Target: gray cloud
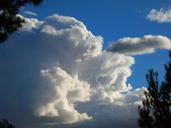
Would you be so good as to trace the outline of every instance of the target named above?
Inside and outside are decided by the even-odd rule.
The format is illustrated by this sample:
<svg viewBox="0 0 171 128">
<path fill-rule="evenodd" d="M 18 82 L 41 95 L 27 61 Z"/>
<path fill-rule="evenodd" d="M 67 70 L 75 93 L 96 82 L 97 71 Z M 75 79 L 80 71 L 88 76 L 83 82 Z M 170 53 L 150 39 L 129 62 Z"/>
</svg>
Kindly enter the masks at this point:
<svg viewBox="0 0 171 128">
<path fill-rule="evenodd" d="M 159 23 L 171 23 L 171 9 L 163 10 L 165 9 L 155 10 L 157 9 L 152 9 L 147 16 L 147 20 L 148 19 L 151 21 L 155 21 Z"/>
<path fill-rule="evenodd" d="M 156 35 L 145 35 L 144 37 L 140 38 L 133 38 L 127 37 L 120 39 L 112 44 L 111 45 L 108 49 L 108 51 L 116 52 L 117 53 L 121 53 L 127 55 L 139 55 L 143 54 L 152 53 L 157 49 L 171 49 L 171 41 L 167 37 L 160 35 L 154 36 Z"/>
</svg>

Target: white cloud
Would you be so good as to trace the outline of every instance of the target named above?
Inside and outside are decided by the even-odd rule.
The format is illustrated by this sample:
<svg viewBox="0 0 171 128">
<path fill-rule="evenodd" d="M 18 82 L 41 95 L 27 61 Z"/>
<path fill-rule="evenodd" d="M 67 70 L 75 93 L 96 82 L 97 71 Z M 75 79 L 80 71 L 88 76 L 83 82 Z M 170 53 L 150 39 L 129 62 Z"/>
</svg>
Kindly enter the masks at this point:
<svg viewBox="0 0 171 128">
<path fill-rule="evenodd" d="M 151 21 L 157 21 L 159 23 L 171 23 L 171 9 L 163 10 L 165 9 L 155 10 L 157 9 L 152 9 L 147 16 L 147 20 L 148 19 Z"/>
<path fill-rule="evenodd" d="M 37 29 L 45 22 L 43 21 L 39 21 L 38 19 L 32 18 L 26 18 L 21 15 L 19 15 L 17 16 L 25 20 L 24 24 L 23 22 L 23 27 L 19 29 L 21 30 L 19 31 L 30 31 L 30 33 L 33 29 Z"/>
<path fill-rule="evenodd" d="M 24 13 L 31 16 L 37 16 L 37 13 L 30 11 L 25 11 Z"/>
<path fill-rule="evenodd" d="M 156 35 L 145 35 L 144 37 L 140 38 L 133 38 L 127 37 L 120 39 L 111 45 L 108 49 L 108 51 L 116 52 L 117 53 L 121 53 L 127 55 L 139 55 L 148 53 L 152 53 L 157 49 L 171 49 L 171 40 L 168 38 L 164 36 L 160 35 L 154 36 Z"/>
<path fill-rule="evenodd" d="M 42 74 L 50 80 L 50 84 L 47 86 L 52 86 L 51 92 L 53 92 L 53 95 L 50 96 L 54 98 L 52 100 L 39 107 L 41 108 L 38 108 L 37 113 L 39 116 L 56 117 L 54 116 L 60 117 L 61 122 L 71 123 L 79 121 L 91 119 L 86 113 L 80 114 L 76 109 L 75 111 L 74 104 L 76 102 L 82 102 L 89 101 L 90 99 L 90 85 L 84 82 L 80 81 L 76 78 L 73 78 L 63 70 L 61 68 L 57 67 L 54 67 L 56 68 L 45 70 L 41 70 Z"/>
<path fill-rule="evenodd" d="M 102 49 L 103 41 L 102 37 L 93 35 L 86 27 L 83 23 L 71 17 L 62 16 L 55 14 L 42 21 L 31 18 L 30 19 L 26 18 L 26 25 L 9 39 L 6 43 L 0 45 L 0 55 L 1 59 L 0 74 L 0 111 L 2 118 L 6 117 L 10 120 L 15 120 L 16 127 L 21 128 L 25 127 L 32 128 L 42 128 L 45 124 L 45 128 L 56 127 L 66 128 L 71 127 L 81 127 L 85 128 L 92 127 L 96 127 L 100 128 L 105 127 L 115 127 L 122 128 L 126 126 L 129 127 L 136 127 L 137 123 L 137 105 L 143 96 L 144 88 L 133 90 L 131 85 L 127 83 L 127 79 L 132 73 L 130 68 L 134 63 L 134 57 L 124 55 L 123 52 L 119 53 L 111 52 Z M 158 36 L 157 39 L 168 41 L 167 37 Z M 158 46 L 153 48 L 165 48 L 165 44 L 160 46 L 157 42 Z M 150 43 L 155 37 L 148 36 Z M 146 42 L 139 41 L 146 45 Z"/>
</svg>

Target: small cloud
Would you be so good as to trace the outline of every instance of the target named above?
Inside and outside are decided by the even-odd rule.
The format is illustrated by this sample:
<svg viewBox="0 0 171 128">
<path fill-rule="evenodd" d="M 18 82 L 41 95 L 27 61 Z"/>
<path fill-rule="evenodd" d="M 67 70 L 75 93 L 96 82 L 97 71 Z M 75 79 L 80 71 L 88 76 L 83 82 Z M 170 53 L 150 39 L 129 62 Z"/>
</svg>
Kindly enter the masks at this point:
<svg viewBox="0 0 171 128">
<path fill-rule="evenodd" d="M 120 39 L 111 45 L 108 49 L 108 51 L 111 51 L 117 53 L 121 53 L 127 55 L 139 55 L 143 54 L 152 53 L 157 49 L 171 49 L 171 43 L 170 39 L 164 36 L 160 35 L 155 36 L 153 35 L 145 35 L 144 37 L 140 38 L 133 38 L 127 37 Z"/>
<path fill-rule="evenodd" d="M 37 13 L 30 11 L 25 11 L 24 13 L 31 16 L 37 16 Z"/>
<path fill-rule="evenodd" d="M 155 9 L 152 9 L 148 15 L 147 14 L 147 19 L 151 21 L 157 21 L 159 23 L 171 23 L 171 8 L 166 10 L 165 10 L 161 8 L 159 11 Z"/>
</svg>

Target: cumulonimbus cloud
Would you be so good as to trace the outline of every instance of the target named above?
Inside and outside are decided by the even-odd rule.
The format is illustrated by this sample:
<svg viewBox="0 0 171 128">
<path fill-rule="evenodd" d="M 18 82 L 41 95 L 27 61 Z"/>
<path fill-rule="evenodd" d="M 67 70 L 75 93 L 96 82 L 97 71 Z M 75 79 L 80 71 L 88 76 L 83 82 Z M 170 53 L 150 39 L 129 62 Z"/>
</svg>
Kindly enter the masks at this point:
<svg viewBox="0 0 171 128">
<path fill-rule="evenodd" d="M 147 19 L 151 21 L 155 21 L 159 23 L 171 23 L 171 9 L 163 10 L 165 9 L 155 10 L 157 9 L 152 9 L 147 16 Z"/>
<path fill-rule="evenodd" d="M 168 38 L 164 36 L 160 35 L 154 36 L 156 35 L 145 35 L 144 37 L 140 38 L 133 38 L 127 37 L 120 39 L 111 45 L 108 49 L 108 51 L 119 53 L 121 53 L 127 55 L 139 55 L 148 53 L 152 53 L 157 49 L 171 49 L 171 40 Z"/>
<path fill-rule="evenodd" d="M 143 92 L 145 88 L 137 89 L 133 89 L 132 85 L 127 83 L 127 78 L 132 74 L 130 67 L 135 63 L 133 57 L 124 55 L 126 48 L 119 53 L 112 49 L 113 53 L 106 50 L 102 50 L 103 42 L 102 37 L 93 35 L 86 27 L 83 23 L 72 17 L 55 14 L 42 21 L 31 18 L 25 18 L 26 22 L 23 28 L 11 37 L 4 44 L 0 45 L 0 64 L 1 62 L 0 71 L 0 117 L 14 120 L 17 128 L 44 128 L 59 127 L 63 128 L 74 127 L 81 127 L 86 128 L 90 127 L 107 128 L 113 127 L 122 128 L 126 126 L 129 127 L 136 127 L 137 123 L 137 106 L 143 96 Z M 149 36 L 142 39 L 134 39 L 137 40 L 145 40 L 140 42 L 146 45 L 146 38 L 150 37 L 149 42 L 156 37 Z M 167 37 L 157 36 L 157 39 L 166 40 L 167 42 Z M 160 48 L 166 48 L 162 44 Z M 154 44 L 152 43 L 153 48 L 159 48 L 153 46 Z M 127 54 L 131 56 L 135 54 Z"/>
</svg>

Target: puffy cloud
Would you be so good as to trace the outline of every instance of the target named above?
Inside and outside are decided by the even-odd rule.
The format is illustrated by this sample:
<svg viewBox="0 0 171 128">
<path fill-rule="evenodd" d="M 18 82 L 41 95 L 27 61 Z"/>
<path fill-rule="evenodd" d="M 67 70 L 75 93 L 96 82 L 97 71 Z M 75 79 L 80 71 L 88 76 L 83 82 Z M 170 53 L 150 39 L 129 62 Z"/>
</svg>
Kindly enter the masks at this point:
<svg viewBox="0 0 171 128">
<path fill-rule="evenodd" d="M 165 9 L 160 9 L 159 11 L 155 9 L 152 9 L 147 16 L 147 20 L 148 19 L 151 21 L 157 21 L 159 23 L 171 23 L 171 9 L 163 10 Z"/>
<path fill-rule="evenodd" d="M 33 29 L 37 29 L 45 22 L 41 21 L 37 20 L 39 19 L 31 18 L 26 18 L 21 15 L 18 15 L 19 17 L 24 19 L 25 21 L 25 23 L 24 23 L 22 28 L 19 30 L 24 31 L 30 31 L 30 33 Z"/>
<path fill-rule="evenodd" d="M 63 16 L 55 14 L 42 21 L 32 18 L 25 18 L 26 22 L 23 28 L 15 34 L 5 43 L 0 46 L 0 64 L 1 62 L 0 71 L 0 118 L 5 117 L 11 120 L 15 120 L 16 127 L 21 128 L 43 128 L 41 127 L 50 128 L 57 127 L 62 128 L 73 127 L 80 127 L 85 128 L 92 127 L 105 128 L 116 127 L 121 128 L 126 126 L 129 127 L 136 127 L 138 114 L 136 110 L 141 98 L 143 97 L 144 88 L 138 89 L 132 89 L 131 84 L 127 84 L 127 79 L 132 73 L 130 68 L 134 63 L 134 57 L 124 55 L 123 52 L 119 53 L 102 50 L 103 42 L 102 37 L 93 35 L 86 27 L 83 23 L 72 17 Z M 146 38 L 152 46 L 154 46 L 153 41 L 158 40 L 167 42 L 169 40 L 165 37 L 159 36 L 155 37 L 151 36 L 146 36 L 142 39 L 133 39 L 136 40 L 140 40 L 138 44 L 142 41 L 146 46 Z M 152 48 L 164 48 L 167 43 L 161 44 L 157 43 L 159 46 Z"/>
<path fill-rule="evenodd" d="M 41 70 L 42 74 L 50 80 L 51 85 L 49 84 L 48 86 L 52 86 L 52 90 L 53 94 L 51 97 L 54 98 L 50 101 L 49 101 L 43 105 L 40 106 L 40 108 L 38 108 L 37 113 L 40 116 L 45 116 L 52 117 L 59 116 L 62 122 L 70 123 L 84 120 L 91 119 L 86 113 L 81 114 L 77 111 L 75 110 L 74 105 L 75 102 L 82 102 L 89 101 L 90 99 L 90 85 L 84 82 L 79 81 L 77 78 L 73 78 L 63 70 L 61 68 L 57 67 L 56 68 L 45 70 Z"/>
<path fill-rule="evenodd" d="M 108 51 L 110 51 L 120 53 L 127 55 L 139 55 L 148 53 L 152 53 L 157 49 L 171 49 L 171 40 L 164 36 L 160 35 L 155 36 L 153 35 L 145 35 L 144 37 L 140 38 L 133 38 L 127 37 L 120 39 L 111 45 L 108 49 Z"/>
<path fill-rule="evenodd" d="M 59 120 L 64 123 L 71 123 L 79 121 L 91 119 L 91 116 L 89 116 L 85 113 L 79 113 L 75 108 L 75 104 L 78 102 L 86 102 L 90 100 L 90 86 L 88 81 L 84 81 L 78 77 L 77 72 L 78 72 L 77 68 L 80 62 L 89 58 L 97 56 L 101 53 L 102 45 L 102 38 L 94 36 L 91 32 L 87 31 L 86 27 L 82 23 L 71 17 L 67 17 L 56 15 L 52 15 L 44 21 L 39 21 L 36 19 L 31 18 L 29 19 L 25 18 L 26 22 L 23 28 L 12 38 L 8 40 L 7 45 L 1 45 L 1 55 L 2 61 L 1 72 L 2 70 L 1 76 L 9 76 L 1 81 L 1 85 L 6 85 L 14 90 L 14 94 L 19 103 L 14 103 L 10 106 L 22 107 L 23 108 L 28 107 L 24 104 L 27 97 L 27 101 L 31 106 L 32 111 L 36 114 L 36 116 L 58 117 Z M 14 88 L 10 87 L 11 83 L 14 83 Z M 10 62 L 13 66 L 7 66 Z M 3 86 L 1 90 L 3 90 L 7 87 Z M 12 98 L 8 102 L 12 103 Z M 18 93 L 22 90 L 22 94 Z M 18 105 L 21 103 L 23 105 Z M 10 79 L 11 81 L 6 80 Z"/>
</svg>

